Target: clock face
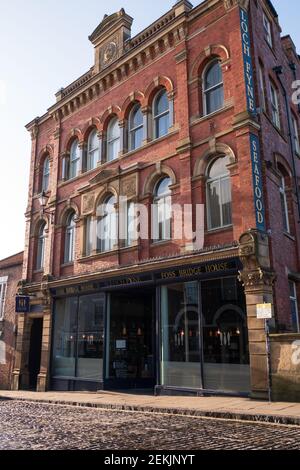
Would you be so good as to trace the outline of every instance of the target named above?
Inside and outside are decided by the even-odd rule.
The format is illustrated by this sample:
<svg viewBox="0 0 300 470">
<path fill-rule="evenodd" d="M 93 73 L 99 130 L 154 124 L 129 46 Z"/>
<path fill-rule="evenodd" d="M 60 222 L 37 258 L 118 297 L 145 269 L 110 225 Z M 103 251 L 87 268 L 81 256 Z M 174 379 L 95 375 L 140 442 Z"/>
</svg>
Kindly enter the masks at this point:
<svg viewBox="0 0 300 470">
<path fill-rule="evenodd" d="M 116 56 L 117 50 L 117 46 L 115 42 L 110 42 L 105 48 L 103 57 L 104 59 L 104 63 L 108 63 Z"/>
</svg>

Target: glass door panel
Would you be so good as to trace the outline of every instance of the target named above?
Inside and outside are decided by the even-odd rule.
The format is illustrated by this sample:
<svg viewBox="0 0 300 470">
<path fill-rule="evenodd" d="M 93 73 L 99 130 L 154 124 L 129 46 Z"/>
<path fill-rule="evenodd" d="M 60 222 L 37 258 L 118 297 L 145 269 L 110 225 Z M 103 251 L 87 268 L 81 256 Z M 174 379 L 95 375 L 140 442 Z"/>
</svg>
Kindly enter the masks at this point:
<svg viewBox="0 0 300 470">
<path fill-rule="evenodd" d="M 202 282 L 201 293 L 202 291 L 202 302 L 203 346 L 203 356 L 204 362 L 203 366 L 204 384 L 204 389 L 240 392 L 250 392 L 250 373 L 248 340 L 247 319 L 244 294 L 241 286 L 235 278 L 224 278 L 215 280 L 207 281 Z"/>
<path fill-rule="evenodd" d="M 200 326 L 199 319 L 198 282 L 189 282 L 191 283 L 175 284 L 161 287 L 161 317 L 162 341 L 161 381 L 163 385 L 168 386 L 191 388 L 201 388 L 200 343 Z"/>
<path fill-rule="evenodd" d="M 108 379 L 115 379 L 115 385 L 123 383 L 125 387 L 145 387 L 149 384 L 153 385 L 154 381 L 154 323 L 152 303 L 153 303 L 153 293 L 147 293 L 143 295 L 133 293 L 128 295 L 122 294 L 110 294 L 110 301 L 109 330 L 109 354 L 107 376 Z"/>
</svg>

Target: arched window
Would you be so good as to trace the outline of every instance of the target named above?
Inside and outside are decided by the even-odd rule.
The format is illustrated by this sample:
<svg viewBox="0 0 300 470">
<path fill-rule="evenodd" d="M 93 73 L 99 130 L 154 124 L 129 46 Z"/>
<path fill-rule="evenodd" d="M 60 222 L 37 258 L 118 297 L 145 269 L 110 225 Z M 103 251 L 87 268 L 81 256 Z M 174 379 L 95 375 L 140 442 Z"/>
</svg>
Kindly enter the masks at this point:
<svg viewBox="0 0 300 470">
<path fill-rule="evenodd" d="M 283 227 L 285 232 L 289 233 L 290 231 L 289 217 L 288 208 L 287 198 L 286 189 L 286 183 L 285 178 L 283 174 L 281 174 L 280 179 L 280 186 L 279 188 L 281 205 L 283 222 Z"/>
<path fill-rule="evenodd" d="M 143 115 L 141 110 L 141 106 L 137 103 L 133 108 L 130 114 L 129 119 L 129 148 L 130 150 L 134 150 L 142 146 L 143 138 Z"/>
<path fill-rule="evenodd" d="M 208 65 L 204 72 L 203 82 L 204 100 L 204 114 L 208 115 L 220 109 L 224 106 L 224 91 L 222 69 L 221 71 L 220 60 L 216 59 Z"/>
<path fill-rule="evenodd" d="M 154 100 L 154 107 L 153 111 L 154 121 L 154 138 L 158 138 L 168 134 L 169 129 L 170 125 L 170 117 L 169 102 L 166 90 L 162 89 L 156 96 Z"/>
<path fill-rule="evenodd" d="M 154 194 L 153 217 L 153 240 L 159 242 L 157 241 L 170 240 L 171 238 L 171 221 L 172 217 L 171 204 L 171 194 L 170 185 L 173 183 L 169 177 L 165 177 L 158 182 L 155 188 Z"/>
<path fill-rule="evenodd" d="M 118 121 L 118 120 L 115 116 L 110 122 L 108 126 L 107 133 L 107 161 L 111 161 L 117 158 L 118 158 L 120 150 L 120 129 Z"/>
<path fill-rule="evenodd" d="M 103 252 L 112 250 L 115 245 L 117 241 L 117 216 L 115 207 L 116 201 L 115 196 L 110 195 L 105 201 L 98 209 L 98 214 L 101 214 L 98 218 L 97 229 L 97 251 Z"/>
<path fill-rule="evenodd" d="M 74 212 L 73 212 L 68 216 L 65 229 L 65 240 L 64 259 L 64 263 L 70 263 L 74 261 L 75 249 L 75 226 L 76 228 L 75 218 L 76 216 Z"/>
<path fill-rule="evenodd" d="M 42 191 L 43 191 L 47 192 L 49 188 L 50 167 L 50 161 L 49 157 L 46 157 L 43 164 L 43 168 L 42 183 Z"/>
<path fill-rule="evenodd" d="M 131 246 L 136 239 L 136 221 L 135 216 L 136 218 L 135 207 L 135 203 L 131 201 L 132 202 L 129 202 L 127 206 L 126 229 L 126 246 Z"/>
<path fill-rule="evenodd" d="M 94 129 L 89 135 L 88 141 L 87 158 L 87 171 L 94 169 L 97 167 L 97 163 L 99 154 L 99 140 L 96 129 Z"/>
<path fill-rule="evenodd" d="M 70 173 L 69 177 L 72 178 L 77 177 L 79 173 L 80 163 L 80 154 L 79 143 L 77 139 L 72 143 L 70 151 Z"/>
<path fill-rule="evenodd" d="M 227 166 L 230 162 L 229 157 L 219 157 L 211 163 L 208 170 L 207 191 L 208 229 L 214 229 L 229 226 L 232 222 L 232 206 L 231 189 L 230 174 Z"/>
<path fill-rule="evenodd" d="M 45 253 L 45 249 L 46 229 L 46 224 L 44 221 L 40 226 L 38 232 L 37 245 L 36 270 L 42 270 L 44 267 Z"/>
</svg>

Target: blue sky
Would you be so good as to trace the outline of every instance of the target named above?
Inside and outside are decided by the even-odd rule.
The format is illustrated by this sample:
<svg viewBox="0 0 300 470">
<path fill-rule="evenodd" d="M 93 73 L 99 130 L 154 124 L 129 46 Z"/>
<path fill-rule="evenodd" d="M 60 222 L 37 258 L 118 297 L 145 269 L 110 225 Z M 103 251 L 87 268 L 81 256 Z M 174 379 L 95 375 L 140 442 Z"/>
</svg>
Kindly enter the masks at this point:
<svg viewBox="0 0 300 470">
<path fill-rule="evenodd" d="M 0 159 L 0 203 L 1 217 L 0 240 L 0 259 L 22 250 L 24 242 L 24 214 L 27 202 L 27 192 L 30 156 L 30 138 L 23 126 L 36 116 L 42 115 L 54 101 L 54 93 L 60 88 L 66 85 L 88 70 L 93 65 L 93 48 L 87 38 L 102 19 L 105 13 L 109 14 L 123 7 L 134 19 L 133 36 L 164 13 L 174 4 L 176 0 L 155 0 L 149 1 L 125 0 L 111 0 L 107 3 L 99 0 L 6 0 L 0 0 L 0 139 L 1 144 Z M 278 11 L 284 34 L 290 33 L 300 53 L 299 0 L 273 0 L 274 5 Z M 193 1 L 194 6 L 202 2 Z"/>
</svg>

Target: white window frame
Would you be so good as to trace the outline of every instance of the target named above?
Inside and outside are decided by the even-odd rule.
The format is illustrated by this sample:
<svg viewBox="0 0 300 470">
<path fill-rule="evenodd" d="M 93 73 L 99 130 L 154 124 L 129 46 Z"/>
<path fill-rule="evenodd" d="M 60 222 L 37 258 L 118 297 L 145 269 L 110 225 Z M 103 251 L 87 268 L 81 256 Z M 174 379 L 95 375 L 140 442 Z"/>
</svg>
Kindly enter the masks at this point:
<svg viewBox="0 0 300 470">
<path fill-rule="evenodd" d="M 164 194 L 158 195 L 158 189 L 162 182 L 166 179 L 170 180 L 169 186 L 171 186 L 172 182 L 170 177 L 167 176 L 160 179 L 157 183 L 155 187 L 154 196 L 154 202 L 152 210 L 152 234 L 153 242 L 156 243 L 172 240 L 172 193 L 170 189 L 166 192 Z M 160 235 L 160 226 L 162 230 Z"/>
<path fill-rule="evenodd" d="M 132 201 L 128 201 L 128 203 L 126 209 L 126 235 L 125 246 L 128 247 L 132 246 L 136 240 L 136 210 L 135 203 Z"/>
<path fill-rule="evenodd" d="M 168 134 L 170 126 L 170 102 L 168 96 L 167 90 L 163 87 L 156 95 L 153 101 L 153 111 L 152 109 L 153 117 L 153 133 L 154 139 L 158 139 L 163 137 Z M 168 126 L 168 130 L 166 134 L 161 135 L 157 135 L 157 123 L 160 119 L 164 117 L 164 116 L 168 116 L 169 125 Z M 156 114 L 156 106 L 157 102 L 161 95 L 163 95 L 165 93 L 168 101 L 168 109 L 163 112 L 159 114 Z"/>
<path fill-rule="evenodd" d="M 295 307 L 296 314 L 297 332 L 300 332 L 299 314 L 298 305 L 297 295 L 296 284 L 293 280 L 289 279 L 289 293 L 290 291 L 290 287 L 292 284 L 293 288 L 294 295 L 291 295 L 290 293 L 290 303 L 293 303 Z"/>
<path fill-rule="evenodd" d="M 93 129 L 90 133 L 88 139 L 87 153 L 86 170 L 89 171 L 95 169 L 97 166 L 98 157 L 99 153 L 99 140 L 96 129 Z M 97 143 L 96 147 L 92 147 L 92 144 L 94 140 L 94 136 L 96 136 Z"/>
<path fill-rule="evenodd" d="M 279 190 L 281 199 L 282 200 L 282 204 L 281 206 L 284 211 L 283 215 L 284 219 L 283 221 L 284 225 L 284 230 L 286 233 L 290 233 L 290 228 L 289 217 L 287 200 L 286 193 L 286 189 L 285 180 L 283 175 L 281 175 L 281 182 Z M 286 224 L 286 228 L 285 226 Z"/>
<path fill-rule="evenodd" d="M 206 75 L 210 67 L 212 67 L 214 63 L 218 62 L 218 63 L 222 62 L 218 59 L 213 59 L 208 63 L 204 69 L 202 76 L 203 91 L 202 95 L 203 109 L 204 116 L 208 116 L 221 110 L 224 108 L 224 83 L 223 72 L 222 75 L 222 81 L 217 84 L 216 84 L 211 87 L 206 89 L 205 86 L 206 79 Z M 207 104 L 207 94 L 217 88 L 222 88 L 223 92 L 223 105 L 219 108 L 217 110 L 213 111 L 210 113 L 208 113 Z M 222 68 L 221 71 L 222 73 Z"/>
<path fill-rule="evenodd" d="M 72 144 L 71 147 L 70 152 L 70 156 L 69 175 L 69 179 L 72 179 L 78 176 L 80 167 L 80 153 L 79 142 L 77 138 Z M 74 149 L 75 147 L 76 145 L 76 158 L 73 158 L 75 153 Z M 75 171 L 72 170 L 75 168 Z"/>
<path fill-rule="evenodd" d="M 73 213 L 67 217 L 67 224 L 65 230 L 65 241 L 64 260 L 64 264 L 73 263 L 75 258 L 75 246 L 76 228 L 76 224 L 75 219 L 76 215 L 77 214 Z"/>
<path fill-rule="evenodd" d="M 206 184 L 206 190 L 207 212 L 207 221 L 208 231 L 212 231 L 221 229 L 231 227 L 233 223 L 232 220 L 232 192 L 231 177 L 229 172 L 227 173 L 221 174 L 215 177 L 208 178 Z M 223 219 L 223 215 L 222 208 L 223 202 L 220 197 L 219 211 L 220 209 L 220 227 L 212 227 L 212 216 L 211 218 L 212 213 L 209 188 L 211 184 L 217 182 L 219 187 L 219 194 L 222 195 L 221 188 L 221 184 L 225 181 L 229 181 L 230 186 L 231 198 L 231 223 L 227 224 L 224 224 Z M 216 161 L 220 158 L 227 158 L 225 157 L 217 157 L 211 164 L 208 169 L 210 169 Z"/>
<path fill-rule="evenodd" d="M 262 106 L 262 110 L 265 111 L 266 111 L 266 103 L 265 88 L 265 84 L 264 69 L 262 64 L 260 62 L 259 65 L 259 79 L 261 94 Z"/>
<path fill-rule="evenodd" d="M 113 117 L 110 121 L 107 128 L 107 138 L 106 153 L 107 151 L 106 158 L 107 162 L 113 161 L 117 159 L 119 157 L 119 153 L 121 148 L 121 134 L 120 129 L 119 122 L 117 117 Z M 114 149 L 114 146 L 117 141 L 119 143 L 118 148 L 118 154 L 116 155 L 113 153 L 112 157 L 111 154 L 111 148 Z M 116 125 L 118 129 L 118 136 L 113 136 L 111 129 Z"/>
<path fill-rule="evenodd" d="M 7 289 L 8 276 L 3 276 L 5 277 L 0 277 L 0 320 L 1 322 L 4 318 L 4 314 L 5 304 Z"/>
<path fill-rule="evenodd" d="M 118 215 L 115 206 L 117 202 L 115 196 L 112 195 L 106 199 L 102 205 L 101 209 L 102 213 L 98 219 L 97 230 L 97 238 L 100 235 L 99 244 L 97 239 L 97 251 L 101 253 L 108 252 L 113 250 L 118 240 L 118 227 L 117 225 L 118 221 L 117 217 Z"/>
<path fill-rule="evenodd" d="M 273 44 L 272 31 L 271 21 L 270 21 L 267 16 L 263 11 L 263 24 L 264 28 L 265 38 L 270 47 L 273 48 Z"/>
<path fill-rule="evenodd" d="M 133 151 L 141 147 L 143 145 L 137 146 L 137 147 L 133 144 L 135 140 L 134 138 L 137 131 L 142 130 L 143 130 L 144 125 L 143 118 L 143 114 L 142 116 L 142 120 L 141 124 L 135 127 L 132 127 L 133 117 L 133 116 L 139 109 L 142 113 L 140 104 L 138 102 L 133 108 L 130 113 L 129 118 L 129 151 Z"/>
<path fill-rule="evenodd" d="M 50 170 L 50 160 L 48 156 L 47 156 L 44 161 L 43 163 L 43 167 L 42 184 L 42 191 L 43 191 L 47 192 L 49 188 Z M 46 164 L 47 162 L 47 166 Z"/>
<path fill-rule="evenodd" d="M 272 121 L 275 126 L 280 130 L 281 128 L 280 118 L 279 99 L 278 91 L 271 81 L 270 86 L 271 103 L 272 113 Z"/>
<path fill-rule="evenodd" d="M 294 139 L 295 151 L 299 156 L 300 154 L 300 143 L 299 139 L 298 124 L 297 120 L 293 114 L 292 116 L 293 125 L 294 135 Z"/>
<path fill-rule="evenodd" d="M 46 232 L 46 223 L 45 223 L 40 226 L 38 233 L 37 243 L 36 260 L 36 270 L 39 271 L 44 271 L 45 257 Z M 41 228 L 43 227 L 43 233 L 41 229 Z"/>
</svg>

